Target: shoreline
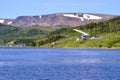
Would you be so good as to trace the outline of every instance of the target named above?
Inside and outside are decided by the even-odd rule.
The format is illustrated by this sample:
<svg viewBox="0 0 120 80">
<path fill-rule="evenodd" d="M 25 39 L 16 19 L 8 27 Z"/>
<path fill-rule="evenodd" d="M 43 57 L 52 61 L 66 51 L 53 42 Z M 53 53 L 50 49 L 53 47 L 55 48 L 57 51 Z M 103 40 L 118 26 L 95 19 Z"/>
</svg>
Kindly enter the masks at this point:
<svg viewBox="0 0 120 80">
<path fill-rule="evenodd" d="M 0 46 L 0 48 L 49 48 L 54 49 L 55 48 L 68 49 L 120 49 L 120 47 L 114 47 L 110 48 L 104 47 L 48 47 L 40 46 L 38 47 L 34 46 L 36 47 L 30 46 Z"/>
</svg>

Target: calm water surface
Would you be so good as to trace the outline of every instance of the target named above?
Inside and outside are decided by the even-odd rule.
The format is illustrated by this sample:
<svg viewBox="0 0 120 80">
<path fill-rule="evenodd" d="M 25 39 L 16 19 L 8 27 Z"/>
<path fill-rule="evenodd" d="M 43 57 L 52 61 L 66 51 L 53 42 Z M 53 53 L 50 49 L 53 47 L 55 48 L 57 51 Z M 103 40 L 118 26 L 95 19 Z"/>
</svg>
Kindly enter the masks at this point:
<svg viewBox="0 0 120 80">
<path fill-rule="evenodd" d="M 0 48 L 0 80 L 120 80 L 120 49 L 62 49 L 56 48 L 52 49 L 48 48 Z"/>
</svg>

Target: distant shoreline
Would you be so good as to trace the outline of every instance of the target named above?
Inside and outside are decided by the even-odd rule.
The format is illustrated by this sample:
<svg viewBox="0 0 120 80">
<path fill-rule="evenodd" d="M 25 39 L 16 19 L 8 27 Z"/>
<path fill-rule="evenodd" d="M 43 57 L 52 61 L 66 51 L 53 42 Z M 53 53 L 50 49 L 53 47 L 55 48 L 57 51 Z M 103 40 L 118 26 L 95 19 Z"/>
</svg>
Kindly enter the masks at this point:
<svg viewBox="0 0 120 80">
<path fill-rule="evenodd" d="M 0 48 L 49 48 L 54 49 L 52 48 L 57 48 L 70 49 L 120 49 L 120 47 L 114 47 L 110 48 L 104 47 L 98 48 L 100 47 L 45 47 L 41 46 L 39 47 L 27 46 L 0 46 Z"/>
</svg>

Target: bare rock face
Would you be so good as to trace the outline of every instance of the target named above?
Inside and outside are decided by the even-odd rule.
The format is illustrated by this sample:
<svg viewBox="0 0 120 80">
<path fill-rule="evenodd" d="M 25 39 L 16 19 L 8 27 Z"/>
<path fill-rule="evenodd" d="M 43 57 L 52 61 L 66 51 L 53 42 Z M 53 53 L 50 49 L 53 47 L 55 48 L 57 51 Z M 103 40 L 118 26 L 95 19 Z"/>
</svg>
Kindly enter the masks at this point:
<svg viewBox="0 0 120 80">
<path fill-rule="evenodd" d="M 114 15 L 100 14 L 82 13 L 58 13 L 54 14 L 45 15 L 37 16 L 20 16 L 15 19 L 0 19 L 0 23 L 8 25 L 23 27 L 35 25 L 46 26 L 54 26 L 61 25 L 61 26 L 63 25 L 74 26 L 72 27 L 76 26 L 83 25 L 93 22 L 95 22 L 96 23 L 105 21 L 113 18 L 117 16 Z"/>
<path fill-rule="evenodd" d="M 17 26 L 28 26 L 37 25 L 38 24 L 40 20 L 39 16 L 21 16 L 17 17 L 14 21 L 13 19 L 12 25 Z"/>
</svg>

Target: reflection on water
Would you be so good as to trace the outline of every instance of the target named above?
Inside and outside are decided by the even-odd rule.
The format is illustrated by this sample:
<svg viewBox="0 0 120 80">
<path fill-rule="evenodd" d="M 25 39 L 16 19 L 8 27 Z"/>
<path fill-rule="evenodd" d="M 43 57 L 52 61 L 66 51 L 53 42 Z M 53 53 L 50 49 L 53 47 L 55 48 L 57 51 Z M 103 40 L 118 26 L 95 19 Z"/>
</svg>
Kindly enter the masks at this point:
<svg viewBox="0 0 120 80">
<path fill-rule="evenodd" d="M 0 61 L 0 66 L 9 65 L 9 66 L 12 65 L 19 65 L 24 64 L 22 65 L 27 64 L 25 65 L 29 64 L 27 65 L 32 64 L 49 64 L 47 63 L 52 64 L 52 63 L 55 64 L 73 64 L 86 63 L 101 63 L 110 62 L 114 62 L 112 63 L 117 62 L 119 65 L 120 59 L 41 59 L 39 60 L 29 60 L 15 61 Z"/>
<path fill-rule="evenodd" d="M 104 49 L 52 49 L 26 48 L 1 48 L 0 51 L 0 80 L 120 80 L 120 50 Z"/>
<path fill-rule="evenodd" d="M 50 63 L 54 62 L 63 63 L 93 63 L 106 62 L 120 62 L 120 59 L 111 59 L 109 60 L 105 59 L 107 60 L 103 59 L 43 59 L 42 61 L 46 62 L 50 62 Z M 39 62 L 39 61 L 38 60 L 38 62 Z"/>
</svg>

